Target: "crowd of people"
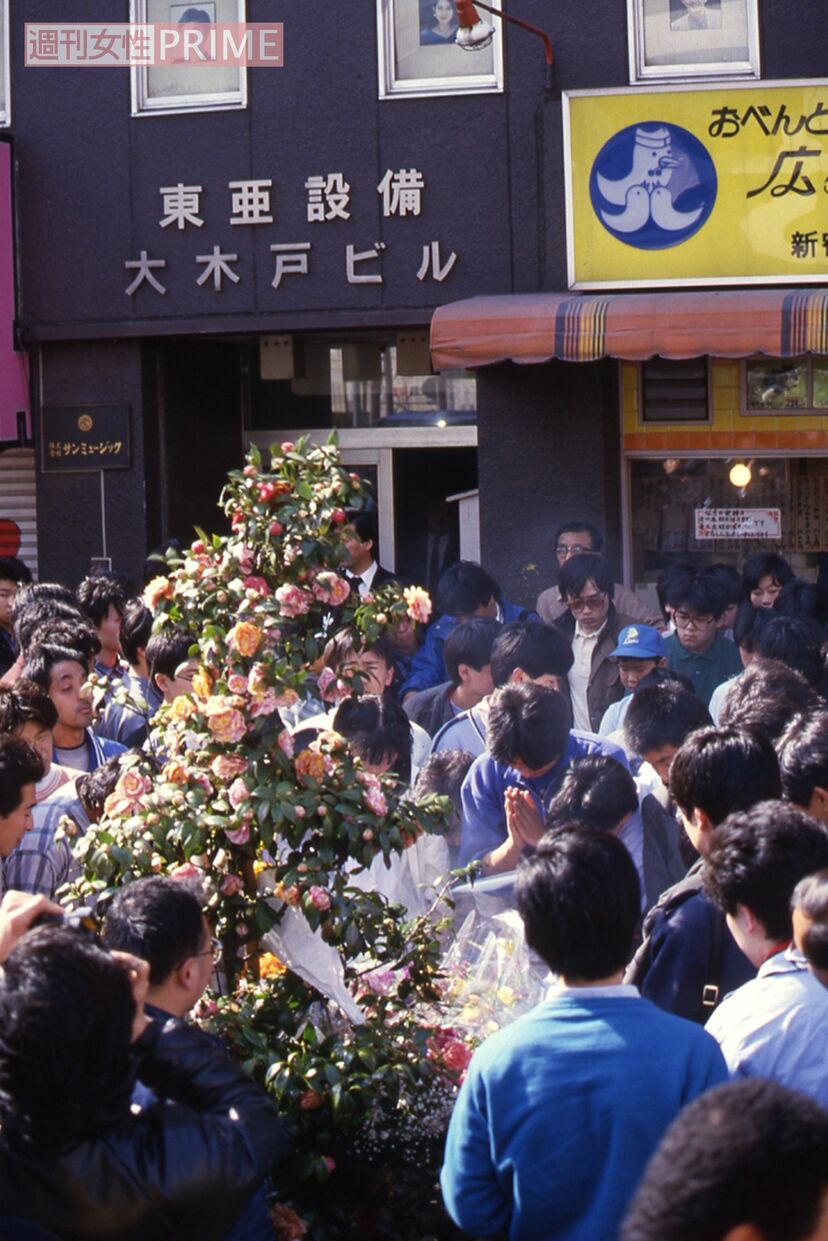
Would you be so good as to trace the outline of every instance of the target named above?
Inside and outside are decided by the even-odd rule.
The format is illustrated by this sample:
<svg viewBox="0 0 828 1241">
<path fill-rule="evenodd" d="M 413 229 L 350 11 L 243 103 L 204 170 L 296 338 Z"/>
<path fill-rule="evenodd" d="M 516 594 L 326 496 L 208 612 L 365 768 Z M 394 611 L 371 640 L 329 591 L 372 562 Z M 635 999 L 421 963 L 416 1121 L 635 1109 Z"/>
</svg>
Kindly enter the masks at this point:
<svg viewBox="0 0 828 1241">
<path fill-rule="evenodd" d="M 828 602 L 775 552 L 751 555 L 743 566 L 672 564 L 660 577 L 657 609 L 617 582 L 597 528 L 571 521 L 554 533 L 557 580 L 530 610 L 509 602 L 483 567 L 461 560 L 441 574 L 430 626 L 398 625 L 370 642 L 330 610 L 324 656 L 288 719 L 297 753 L 333 727 L 370 773 L 385 774 L 413 796 L 443 793 L 455 809 L 446 831 L 353 878 L 419 914 L 449 868 L 489 878 L 522 919 L 527 946 L 551 973 L 548 999 L 483 1042 L 473 1057 L 450 1121 L 441 1180 L 446 1211 L 462 1232 L 476 1238 L 663 1241 L 819 1241 L 828 1233 L 828 685 L 825 657 Z M 134 881 L 108 907 L 101 937 L 61 909 L 57 894 L 78 872 L 71 842 L 99 820 L 128 754 L 152 751 L 154 712 L 193 690 L 192 636 L 168 626 L 153 634 L 153 611 L 121 575 L 88 577 L 77 589 L 34 582 L 22 561 L 0 558 L 0 1041 L 0 1237 L 72 1237 L 266 1237 L 263 1179 L 289 1151 L 291 1141 L 264 1095 L 186 1016 L 211 980 L 216 949 L 198 888 L 162 877 Z M 361 511 L 344 526 L 351 590 L 360 599 L 394 576 L 377 564 L 374 515 Z"/>
</svg>

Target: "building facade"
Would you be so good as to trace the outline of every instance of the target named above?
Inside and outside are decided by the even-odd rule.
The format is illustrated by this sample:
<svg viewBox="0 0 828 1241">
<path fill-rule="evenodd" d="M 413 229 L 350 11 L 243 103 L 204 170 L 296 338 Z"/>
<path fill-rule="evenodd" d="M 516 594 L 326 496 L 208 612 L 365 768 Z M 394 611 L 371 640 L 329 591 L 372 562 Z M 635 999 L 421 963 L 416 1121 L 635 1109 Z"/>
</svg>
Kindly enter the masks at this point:
<svg viewBox="0 0 828 1241">
<path fill-rule="evenodd" d="M 40 575 L 76 581 L 96 557 L 134 575 L 149 547 L 221 520 L 215 505 L 225 471 L 239 464 L 247 443 L 338 431 L 344 454 L 377 487 L 382 561 L 411 577 L 425 576 L 426 536 L 458 521 L 454 496 L 479 490 L 480 557 L 510 596 L 530 604 L 553 577 L 551 535 L 556 523 L 578 515 L 606 528 L 608 551 L 630 582 L 645 584 L 675 555 L 738 557 L 748 545 L 780 544 L 773 524 L 749 532 L 733 517 L 710 535 L 697 527 L 697 510 L 778 509 L 782 546 L 807 558 L 824 546 L 826 416 L 819 332 L 792 355 L 749 336 L 736 357 L 719 336 L 695 342 L 693 355 L 671 353 L 658 333 L 693 287 L 737 289 L 725 282 L 728 245 L 708 246 L 704 230 L 722 232 L 713 206 L 688 245 L 701 250 L 691 274 L 658 276 L 646 250 L 628 246 L 614 220 L 641 198 L 634 176 L 609 203 L 601 246 L 573 237 L 588 212 L 578 197 L 596 176 L 574 146 L 573 109 L 582 92 L 646 99 L 631 122 L 658 144 L 654 86 L 669 89 L 674 108 L 703 88 L 740 93 L 764 116 L 757 84 L 802 84 L 823 74 L 828 43 L 821 5 L 801 0 L 795 11 L 760 0 L 707 0 L 708 31 L 682 28 L 693 14 L 682 0 L 630 0 L 629 4 L 508 0 L 507 11 L 546 30 L 556 50 L 551 90 L 540 39 L 493 16 L 495 39 L 483 52 L 464 52 L 445 36 L 457 15 L 422 0 L 356 0 L 350 5 L 224 0 L 193 6 L 111 0 L 68 14 L 66 0 L 34 0 L 5 10 L 9 50 L 4 99 L 14 157 L 17 277 L 16 342 L 29 365 Z M 183 51 L 156 68 L 54 63 L 29 23 L 123 24 L 130 20 L 191 27 L 236 21 L 283 24 L 283 65 L 246 68 L 183 63 Z M 570 303 L 607 303 L 609 317 L 656 286 L 670 301 L 665 315 L 651 316 L 647 348 L 632 357 L 607 332 L 598 343 L 586 312 L 576 328 L 538 344 L 538 323 Z M 809 209 L 824 200 L 828 163 L 819 111 L 795 132 L 795 117 L 768 140 L 774 152 L 819 151 L 787 159 L 804 165 L 787 199 Z M 820 233 L 803 267 L 773 261 L 751 281 L 749 293 L 817 292 L 828 261 Z M 495 329 L 481 350 L 467 307 L 484 295 L 494 300 Z M 751 462 L 752 480 L 735 502 L 729 472 L 736 456 Z M 525 322 L 520 298 L 552 298 Z M 637 272 L 632 281 L 615 267 L 618 247 Z M 664 250 L 672 262 L 684 249 L 683 239 Z M 21 452 L 12 430 L 3 445 Z"/>
</svg>

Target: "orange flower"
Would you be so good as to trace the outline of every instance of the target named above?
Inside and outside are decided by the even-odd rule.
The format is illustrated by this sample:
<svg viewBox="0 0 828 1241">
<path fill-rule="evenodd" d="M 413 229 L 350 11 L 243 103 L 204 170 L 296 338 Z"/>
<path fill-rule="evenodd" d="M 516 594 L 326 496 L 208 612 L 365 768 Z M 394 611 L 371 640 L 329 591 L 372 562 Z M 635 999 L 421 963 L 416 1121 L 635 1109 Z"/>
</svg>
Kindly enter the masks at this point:
<svg viewBox="0 0 828 1241">
<path fill-rule="evenodd" d="M 277 1203 L 270 1206 L 270 1219 L 278 1241 L 303 1241 L 308 1231 L 308 1227 L 304 1220 L 289 1207 L 282 1204 Z"/>
<path fill-rule="evenodd" d="M 291 885 L 287 887 L 281 881 L 274 886 L 274 893 L 277 898 L 292 907 L 298 907 L 301 902 L 301 894 L 299 888 L 295 885 Z"/>
<path fill-rule="evenodd" d="M 162 779 L 170 783 L 182 785 L 187 784 L 188 780 L 188 774 L 183 764 L 176 760 L 172 760 L 166 763 L 161 773 Z"/>
<path fill-rule="evenodd" d="M 297 757 L 295 765 L 297 777 L 307 780 L 322 781 L 325 775 L 325 762 L 323 756 L 306 749 Z"/>
<path fill-rule="evenodd" d="M 144 589 L 143 596 L 143 602 L 151 611 L 155 610 L 159 602 L 163 599 L 169 599 L 172 597 L 173 589 L 171 581 L 167 577 L 160 576 L 151 580 Z"/>
<path fill-rule="evenodd" d="M 179 695 L 174 700 L 169 709 L 171 719 L 178 722 L 183 722 L 191 718 L 197 711 L 196 705 L 189 695 Z"/>
<path fill-rule="evenodd" d="M 204 667 L 199 667 L 192 681 L 193 692 L 198 698 L 206 700 L 210 695 L 212 691 L 212 679 L 207 671 Z"/>
<path fill-rule="evenodd" d="M 259 959 L 259 973 L 261 978 L 273 978 L 280 977 L 286 973 L 287 968 L 281 960 L 273 953 L 263 953 Z"/>
<path fill-rule="evenodd" d="M 244 657 L 253 657 L 261 642 L 262 632 L 258 627 L 250 622 L 240 621 L 229 631 L 227 638 L 229 647 L 236 650 Z"/>
</svg>

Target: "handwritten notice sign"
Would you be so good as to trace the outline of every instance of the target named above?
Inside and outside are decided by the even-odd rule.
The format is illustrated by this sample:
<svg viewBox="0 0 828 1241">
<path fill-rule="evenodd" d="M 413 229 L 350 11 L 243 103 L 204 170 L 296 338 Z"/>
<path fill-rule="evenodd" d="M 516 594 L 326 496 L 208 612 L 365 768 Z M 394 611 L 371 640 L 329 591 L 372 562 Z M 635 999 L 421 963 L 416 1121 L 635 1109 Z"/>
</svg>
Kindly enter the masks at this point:
<svg viewBox="0 0 828 1241">
<path fill-rule="evenodd" d="M 781 540 L 782 536 L 781 508 L 698 508 L 694 510 L 695 526 L 695 539 L 702 540 L 764 539 L 771 540 Z"/>
</svg>

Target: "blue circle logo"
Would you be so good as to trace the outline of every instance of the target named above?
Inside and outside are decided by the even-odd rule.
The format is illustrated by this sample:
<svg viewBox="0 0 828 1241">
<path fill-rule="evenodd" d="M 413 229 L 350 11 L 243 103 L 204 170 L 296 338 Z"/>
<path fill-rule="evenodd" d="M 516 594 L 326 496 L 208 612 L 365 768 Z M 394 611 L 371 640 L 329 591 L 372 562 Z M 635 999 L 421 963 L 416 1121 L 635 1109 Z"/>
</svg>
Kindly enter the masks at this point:
<svg viewBox="0 0 828 1241">
<path fill-rule="evenodd" d="M 681 244 L 701 230 L 714 208 L 717 191 L 717 178 L 714 164 L 705 147 L 693 134 L 675 124 L 658 121 L 648 121 L 622 129 L 604 144 L 591 169 L 589 188 L 593 209 L 606 230 L 623 243 L 644 250 L 664 249 Z"/>
</svg>

